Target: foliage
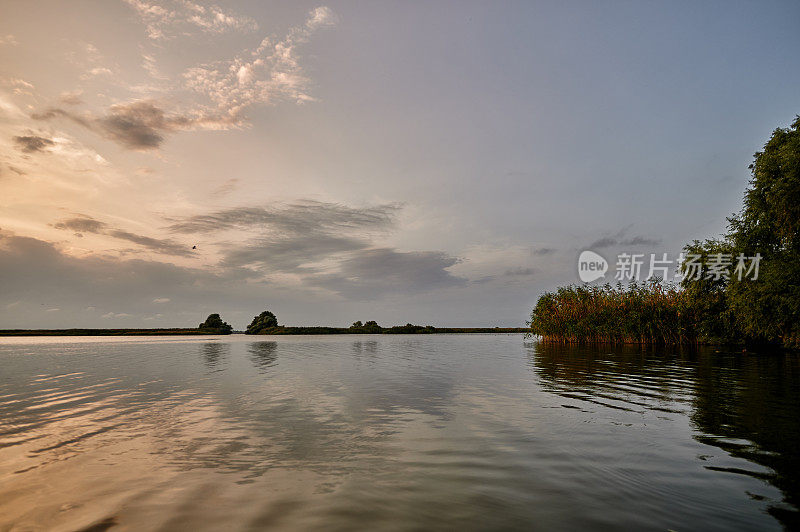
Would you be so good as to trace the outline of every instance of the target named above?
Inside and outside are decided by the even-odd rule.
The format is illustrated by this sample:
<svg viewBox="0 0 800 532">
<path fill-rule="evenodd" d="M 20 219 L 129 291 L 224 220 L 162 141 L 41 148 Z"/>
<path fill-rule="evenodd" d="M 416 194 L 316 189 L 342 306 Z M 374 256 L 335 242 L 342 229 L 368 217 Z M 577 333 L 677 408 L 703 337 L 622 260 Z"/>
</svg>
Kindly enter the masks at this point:
<svg viewBox="0 0 800 532">
<path fill-rule="evenodd" d="M 378 325 L 376 321 L 367 321 L 365 324 L 360 321 L 355 321 L 349 329 L 349 332 L 359 334 L 379 334 L 383 332 L 383 328 Z"/>
<path fill-rule="evenodd" d="M 761 255 L 758 279 L 745 276 L 740 280 L 736 275 L 724 282 L 710 283 L 708 279 L 685 279 L 681 285 L 690 295 L 691 303 L 702 317 L 701 333 L 710 340 L 720 339 L 750 342 L 765 342 L 800 348 L 800 117 L 797 117 L 789 129 L 776 129 L 762 151 L 755 153 L 750 184 L 744 195 L 743 208 L 739 214 L 729 218 L 729 231 L 722 240 L 695 242 L 686 246 L 685 252 L 701 254 L 705 265 L 708 255 L 728 252 L 732 257 Z"/>
<path fill-rule="evenodd" d="M 545 341 L 564 343 L 598 342 L 603 343 L 652 343 L 669 344 L 694 343 L 696 339 L 693 315 L 687 307 L 683 293 L 675 287 L 656 280 L 646 283 L 632 283 L 624 288 L 620 283 L 615 287 L 608 284 L 601 286 L 575 286 L 559 287 L 555 293 L 547 293 L 540 297 L 531 315 L 530 326 L 533 334 L 542 336 Z"/>
<path fill-rule="evenodd" d="M 214 334 L 230 334 L 234 328 L 222 320 L 219 314 L 214 313 L 209 315 L 205 321 L 199 325 L 198 329 L 202 331 Z"/>
<path fill-rule="evenodd" d="M 251 323 L 247 327 L 245 334 L 255 334 L 264 333 L 265 330 L 278 327 L 278 322 L 275 314 L 269 311 L 263 311 L 262 313 L 254 317 Z"/>
<path fill-rule="evenodd" d="M 694 241 L 683 248 L 686 259 L 681 266 L 682 279 L 679 289 L 663 286 L 658 282 L 620 287 L 567 286 L 542 296 L 533 311 L 530 324 L 532 333 L 560 342 L 602 341 L 607 342 L 690 343 L 698 341 L 713 343 L 767 343 L 796 348 L 800 347 L 800 115 L 788 129 L 776 129 L 762 151 L 755 154 L 751 168 L 752 178 L 744 195 L 742 211 L 728 219 L 730 229 L 721 239 Z M 737 274 L 735 269 L 740 257 L 749 259 L 760 255 L 757 279 L 754 271 Z M 723 256 L 731 263 L 728 275 L 718 275 L 711 266 L 712 261 L 718 265 Z"/>
<path fill-rule="evenodd" d="M 729 241 L 710 239 L 705 241 L 695 241 L 683 248 L 686 257 L 695 256 L 700 258 L 695 261 L 699 264 L 699 279 L 684 278 L 681 282 L 686 305 L 690 307 L 696 319 L 695 326 L 698 335 L 705 343 L 728 343 L 737 342 L 742 339 L 742 334 L 730 306 L 728 288 L 730 281 L 724 277 L 717 278 L 709 275 L 709 266 L 715 256 L 721 253 L 734 255 Z M 681 271 L 685 276 L 692 274 L 687 269 L 687 262 L 683 262 Z"/>
<path fill-rule="evenodd" d="M 432 326 L 424 326 L 416 325 L 409 323 L 403 326 L 394 326 L 384 330 L 385 332 L 391 334 L 427 334 L 436 332 L 436 328 Z"/>
</svg>

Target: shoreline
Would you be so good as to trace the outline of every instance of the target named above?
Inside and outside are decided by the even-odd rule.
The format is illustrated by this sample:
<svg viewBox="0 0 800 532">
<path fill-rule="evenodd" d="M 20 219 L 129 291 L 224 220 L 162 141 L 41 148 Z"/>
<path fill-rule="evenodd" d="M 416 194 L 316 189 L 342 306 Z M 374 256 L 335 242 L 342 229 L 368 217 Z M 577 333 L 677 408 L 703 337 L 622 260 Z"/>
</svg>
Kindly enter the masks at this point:
<svg viewBox="0 0 800 532">
<path fill-rule="evenodd" d="M 250 336 L 279 335 L 329 335 L 352 334 L 468 334 L 505 333 L 529 333 L 530 329 L 523 327 L 486 327 L 458 328 L 448 327 L 436 328 L 430 327 L 423 330 L 397 330 L 393 331 L 389 328 L 374 332 L 353 331 L 349 328 L 327 327 L 281 327 Z M 0 330 L 0 337 L 65 336 L 162 336 L 193 335 L 200 336 L 219 335 L 219 333 L 194 329 L 169 328 L 161 329 L 88 329 L 77 328 L 73 329 L 8 329 Z M 236 331 L 230 334 L 246 334 L 241 331 Z"/>
</svg>

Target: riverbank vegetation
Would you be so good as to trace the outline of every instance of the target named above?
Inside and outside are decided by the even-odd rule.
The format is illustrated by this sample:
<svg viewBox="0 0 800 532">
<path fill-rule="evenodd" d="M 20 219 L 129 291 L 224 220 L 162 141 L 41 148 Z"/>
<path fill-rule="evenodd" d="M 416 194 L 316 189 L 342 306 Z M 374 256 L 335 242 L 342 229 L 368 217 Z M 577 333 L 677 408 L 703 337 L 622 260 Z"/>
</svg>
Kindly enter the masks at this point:
<svg viewBox="0 0 800 532">
<path fill-rule="evenodd" d="M 447 328 L 407 324 L 402 326 L 382 327 L 375 321 L 356 321 L 349 327 L 311 326 L 291 326 L 279 325 L 275 314 L 269 311 L 265 311 L 255 317 L 246 330 L 246 334 L 271 335 L 317 335 L 340 334 L 411 334 L 452 333 L 523 333 L 528 332 L 528 328 L 503 328 L 499 327 L 475 328 Z"/>
<path fill-rule="evenodd" d="M 762 151 L 756 153 L 751 168 L 751 181 L 745 192 L 741 212 L 728 219 L 728 232 L 719 239 L 696 240 L 684 247 L 684 257 L 694 257 L 692 261 L 684 261 L 681 266 L 682 279 L 679 287 L 666 286 L 656 280 L 648 283 L 614 287 L 570 286 L 542 295 L 531 314 L 530 331 L 546 340 L 564 343 L 584 342 L 639 343 L 728 343 L 765 344 L 800 349 L 800 115 L 789 128 L 775 130 Z M 758 257 L 758 271 L 736 272 L 740 258 Z M 729 266 L 724 275 L 720 275 L 720 265 L 723 261 Z"/>
<path fill-rule="evenodd" d="M 659 282 L 652 282 L 643 284 L 592 286 L 564 286 L 551 293 L 547 293 L 540 297 L 531 315 L 531 331 L 546 341 L 562 343 L 643 343 L 666 344 L 695 343 L 696 339 L 691 310 L 687 306 L 685 294 L 675 286 L 666 286 Z"/>
<path fill-rule="evenodd" d="M 383 328 L 379 331 L 365 332 L 360 332 L 350 327 L 302 326 L 280 326 L 262 331 L 256 334 L 269 335 L 317 335 L 340 334 L 443 334 L 502 333 L 527 333 L 531 331 L 526 327 L 496 327 L 462 328 L 441 327 L 410 325 Z"/>
</svg>

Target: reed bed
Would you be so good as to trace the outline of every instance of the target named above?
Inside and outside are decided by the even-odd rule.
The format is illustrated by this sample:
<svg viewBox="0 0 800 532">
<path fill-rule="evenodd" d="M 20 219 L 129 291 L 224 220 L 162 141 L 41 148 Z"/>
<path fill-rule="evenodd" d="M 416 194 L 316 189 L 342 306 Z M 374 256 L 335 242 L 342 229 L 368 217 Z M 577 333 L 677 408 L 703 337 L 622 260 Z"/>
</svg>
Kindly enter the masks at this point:
<svg viewBox="0 0 800 532">
<path fill-rule="evenodd" d="M 540 336 L 543 341 L 567 344 L 596 343 L 625 344 L 696 344 L 697 340 L 694 324 L 693 313 L 684 292 L 672 285 L 665 285 L 657 281 L 645 283 L 632 283 L 628 285 L 580 286 L 570 285 L 545 294 L 540 297 L 531 315 L 530 325 L 532 334 Z"/>
</svg>

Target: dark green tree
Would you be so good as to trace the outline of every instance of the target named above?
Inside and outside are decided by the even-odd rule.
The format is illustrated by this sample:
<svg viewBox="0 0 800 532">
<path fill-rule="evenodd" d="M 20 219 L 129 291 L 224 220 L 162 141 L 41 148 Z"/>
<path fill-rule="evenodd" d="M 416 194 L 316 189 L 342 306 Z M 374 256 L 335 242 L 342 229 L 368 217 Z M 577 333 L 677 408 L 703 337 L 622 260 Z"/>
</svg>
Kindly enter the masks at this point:
<svg viewBox="0 0 800 532">
<path fill-rule="evenodd" d="M 354 333 L 363 334 L 378 334 L 383 332 L 383 329 L 378 325 L 376 321 L 367 321 L 366 323 L 362 323 L 360 320 L 353 323 L 350 328 L 350 332 Z"/>
<path fill-rule="evenodd" d="M 268 329 L 278 327 L 278 322 L 276 317 L 271 311 L 265 311 L 254 317 L 251 323 L 247 327 L 246 334 L 258 334 Z"/>
<path fill-rule="evenodd" d="M 730 238 L 736 251 L 750 257 L 759 252 L 762 257 L 758 279 L 731 283 L 730 298 L 733 311 L 738 316 L 740 325 L 748 336 L 758 340 L 776 341 L 788 346 L 800 347 L 800 115 L 788 129 L 776 129 L 762 152 L 757 152 L 751 165 L 752 177 L 744 198 L 744 205 L 740 214 L 730 219 Z"/>
<path fill-rule="evenodd" d="M 366 333 L 374 334 L 382 332 L 382 327 L 378 325 L 376 321 L 367 321 L 363 327 Z"/>
<path fill-rule="evenodd" d="M 200 330 L 217 334 L 231 334 L 233 328 L 227 323 L 223 321 L 218 313 L 214 313 L 209 315 L 205 321 L 198 326 Z"/>
<path fill-rule="evenodd" d="M 753 257 L 760 254 L 758 278 L 753 280 L 754 272 L 739 279 L 736 274 L 724 281 L 710 279 L 705 273 L 700 279 L 684 279 L 682 286 L 690 295 L 702 332 L 709 340 L 722 336 L 727 339 L 777 343 L 785 346 L 800 347 L 800 116 L 788 128 L 775 130 L 762 151 L 756 153 L 750 166 L 752 177 L 744 196 L 743 207 L 740 213 L 729 218 L 729 232 L 723 239 L 690 244 L 685 248 L 686 254 L 695 253 L 703 256 L 702 262 L 706 265 L 710 256 L 719 253 L 729 254 L 734 266 L 738 257 Z"/>
</svg>

